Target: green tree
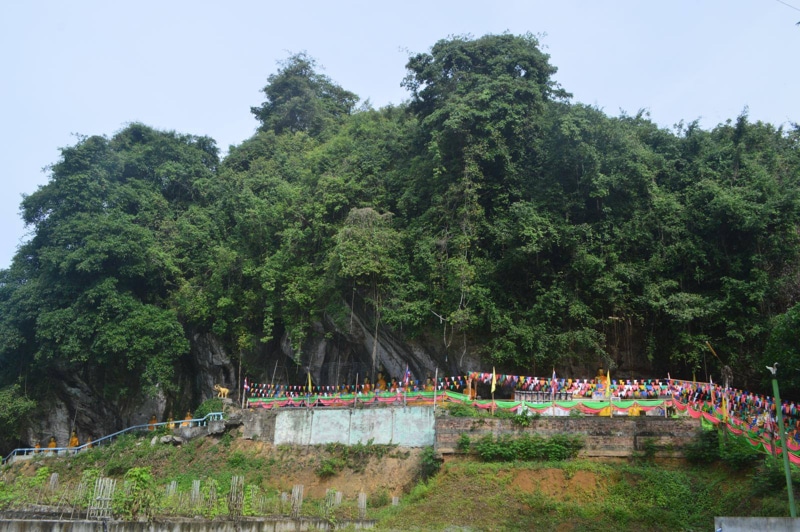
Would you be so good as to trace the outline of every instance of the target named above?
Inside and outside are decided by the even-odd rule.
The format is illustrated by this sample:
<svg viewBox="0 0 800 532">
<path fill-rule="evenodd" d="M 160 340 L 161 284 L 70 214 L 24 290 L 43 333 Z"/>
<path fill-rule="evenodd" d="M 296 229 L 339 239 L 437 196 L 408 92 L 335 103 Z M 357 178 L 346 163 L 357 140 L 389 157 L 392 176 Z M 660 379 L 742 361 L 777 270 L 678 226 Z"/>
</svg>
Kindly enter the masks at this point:
<svg viewBox="0 0 800 532">
<path fill-rule="evenodd" d="M 169 243 L 174 227 L 174 217 L 194 198 L 201 197 L 200 185 L 214 173 L 217 160 L 216 148 L 210 139 L 159 132 L 135 123 L 112 138 L 94 137 L 83 138 L 75 146 L 63 149 L 61 160 L 53 166 L 50 182 L 22 200 L 23 219 L 35 232 L 5 276 L 3 303 L 5 307 L 0 331 L 7 340 L 0 349 L 1 360 L 19 359 L 19 349 L 25 353 L 21 363 L 38 373 L 79 371 L 110 398 L 136 393 L 143 388 L 172 389 L 174 362 L 188 350 L 188 341 L 169 298 L 182 279 Z"/>
<path fill-rule="evenodd" d="M 369 207 L 358 209 L 352 209 L 348 215 L 336 238 L 336 243 L 333 249 L 333 261 L 338 267 L 338 273 L 342 278 L 350 280 L 354 289 L 361 287 L 366 290 L 368 300 L 374 309 L 375 326 L 372 353 L 372 379 L 375 380 L 379 327 L 387 289 L 398 276 L 398 260 L 402 248 L 399 234 L 391 226 L 391 213 L 381 214 Z"/>
<path fill-rule="evenodd" d="M 269 76 L 268 83 L 262 90 L 268 99 L 259 107 L 254 107 L 250 110 L 262 124 L 262 129 L 275 131 L 278 135 L 284 132 L 305 132 L 312 136 L 316 137 L 351 113 L 358 100 L 357 96 L 332 82 L 328 77 L 318 73 L 316 61 L 305 53 L 299 53 L 291 56 L 281 64 L 277 73 Z"/>
</svg>

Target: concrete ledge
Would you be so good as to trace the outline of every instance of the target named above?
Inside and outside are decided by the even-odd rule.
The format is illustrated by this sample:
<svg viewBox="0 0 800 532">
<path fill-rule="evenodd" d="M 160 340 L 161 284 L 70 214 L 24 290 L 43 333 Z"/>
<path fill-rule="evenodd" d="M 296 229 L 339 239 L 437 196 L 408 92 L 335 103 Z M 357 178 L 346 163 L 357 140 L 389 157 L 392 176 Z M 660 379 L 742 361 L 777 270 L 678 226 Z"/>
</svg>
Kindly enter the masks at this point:
<svg viewBox="0 0 800 532">
<path fill-rule="evenodd" d="M 280 518 L 243 518 L 237 521 L 227 520 L 176 519 L 156 519 L 150 522 L 79 520 L 28 520 L 12 519 L 0 521 L 0 532 L 164 532 L 288 532 L 318 530 L 333 530 L 339 528 L 362 530 L 375 528 L 376 520 L 345 520 L 334 523 L 321 519 L 302 518 L 298 519 Z"/>
<path fill-rule="evenodd" d="M 800 519 L 787 517 L 714 517 L 714 530 L 721 532 L 750 532 L 754 531 L 765 532 L 800 532 Z"/>
</svg>

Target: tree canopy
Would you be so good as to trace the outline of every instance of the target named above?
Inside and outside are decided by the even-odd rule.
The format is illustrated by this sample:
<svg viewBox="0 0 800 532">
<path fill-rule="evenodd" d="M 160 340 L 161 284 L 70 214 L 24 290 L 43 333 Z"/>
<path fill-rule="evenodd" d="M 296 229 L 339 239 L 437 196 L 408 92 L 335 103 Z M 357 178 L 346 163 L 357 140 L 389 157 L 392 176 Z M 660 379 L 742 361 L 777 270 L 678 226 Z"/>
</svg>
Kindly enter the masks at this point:
<svg viewBox="0 0 800 532">
<path fill-rule="evenodd" d="M 193 331 L 215 334 L 232 352 L 262 354 L 265 342 L 285 338 L 299 361 L 317 322 L 342 323 L 345 303 L 358 295 L 378 321 L 408 337 L 442 337 L 437 354 L 478 354 L 486 364 L 528 373 L 556 366 L 565 368 L 612 367 L 617 375 L 719 373 L 721 362 L 734 368 L 735 384 L 759 385 L 759 368 L 776 353 L 793 352 L 800 279 L 798 232 L 800 225 L 800 129 L 749 121 L 746 112 L 707 131 L 690 122 L 670 130 L 657 127 L 644 113 L 611 117 L 596 108 L 575 102 L 553 79 L 556 70 L 534 36 L 450 37 L 409 58 L 404 84 L 411 99 L 401 106 L 354 109 L 358 97 L 317 72 L 316 62 L 305 53 L 291 56 L 268 78 L 263 105 L 252 108 L 261 128 L 219 161 L 213 140 L 131 125 L 110 138 L 92 136 L 64 149 L 46 184 L 22 201 L 22 216 L 34 234 L 0 277 L 0 385 L 11 386 L 30 371 L 45 376 L 50 369 L 92 372 L 109 396 L 124 396 L 131 388 L 168 387 Z M 708 358 L 706 342 L 713 344 L 722 361 Z M 788 396 L 800 394 L 793 380 Z"/>
</svg>

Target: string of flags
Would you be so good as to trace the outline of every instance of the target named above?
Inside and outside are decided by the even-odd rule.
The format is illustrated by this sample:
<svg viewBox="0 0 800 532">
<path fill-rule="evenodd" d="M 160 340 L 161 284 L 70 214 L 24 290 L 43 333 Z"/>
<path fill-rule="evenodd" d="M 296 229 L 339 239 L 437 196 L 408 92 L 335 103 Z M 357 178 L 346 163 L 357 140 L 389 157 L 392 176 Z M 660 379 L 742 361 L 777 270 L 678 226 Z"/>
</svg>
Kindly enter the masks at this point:
<svg viewBox="0 0 800 532">
<path fill-rule="evenodd" d="M 492 385 L 499 389 L 559 393 L 563 392 L 580 393 L 591 393 L 598 389 L 605 389 L 606 379 L 584 379 L 558 378 L 554 370 L 552 377 L 522 376 L 489 372 L 472 372 L 465 375 L 445 376 L 435 379 L 420 380 L 412 378 L 411 372 L 407 369 L 401 382 L 395 379 L 386 383 L 384 391 L 460 391 L 466 388 L 468 379 L 473 379 L 473 383 Z M 294 385 L 249 382 L 245 379 L 247 392 L 253 397 L 266 397 L 280 392 L 289 393 L 314 393 L 325 394 L 371 392 L 378 389 L 375 384 L 367 383 L 334 385 L 311 385 L 310 379 L 308 384 Z M 622 390 L 636 390 L 645 396 L 649 395 L 657 396 L 666 391 L 668 381 L 659 379 L 611 380 L 611 391 Z"/>
</svg>

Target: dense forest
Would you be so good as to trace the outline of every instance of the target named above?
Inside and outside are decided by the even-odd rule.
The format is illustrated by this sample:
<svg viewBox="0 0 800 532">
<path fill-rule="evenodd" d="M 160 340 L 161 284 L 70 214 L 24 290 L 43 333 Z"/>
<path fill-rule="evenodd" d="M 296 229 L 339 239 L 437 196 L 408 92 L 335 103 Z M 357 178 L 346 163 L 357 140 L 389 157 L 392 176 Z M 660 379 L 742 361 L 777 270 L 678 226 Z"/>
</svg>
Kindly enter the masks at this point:
<svg viewBox="0 0 800 532">
<path fill-rule="evenodd" d="M 349 328 L 357 306 L 377 338 L 383 330 L 403 339 L 427 339 L 444 371 L 465 371 L 464 359 L 525 375 L 609 368 L 617 376 L 707 376 L 731 366 L 735 385 L 765 390 L 765 364 L 779 361 L 784 394 L 799 398 L 800 252 L 800 129 L 748 121 L 747 111 L 707 131 L 692 122 L 661 129 L 643 112 L 615 117 L 576 101 L 553 79 L 556 69 L 533 36 L 502 35 L 451 37 L 408 59 L 405 104 L 376 109 L 330 79 L 306 53 L 289 56 L 267 80 L 262 106 L 252 108 L 258 131 L 222 158 L 214 140 L 132 124 L 111 137 L 89 136 L 66 148 L 51 169 L 49 182 L 23 199 L 20 211 L 32 234 L 0 277 L 0 432 L 16 433 L 52 381 L 66 374 L 83 374 L 98 397 L 118 402 L 142 392 L 178 393 L 193 333 L 211 334 L 257 379 L 264 359 L 281 350 L 300 367 L 308 364 L 309 337 Z M 375 372 L 377 341 L 364 370 Z"/>
</svg>

